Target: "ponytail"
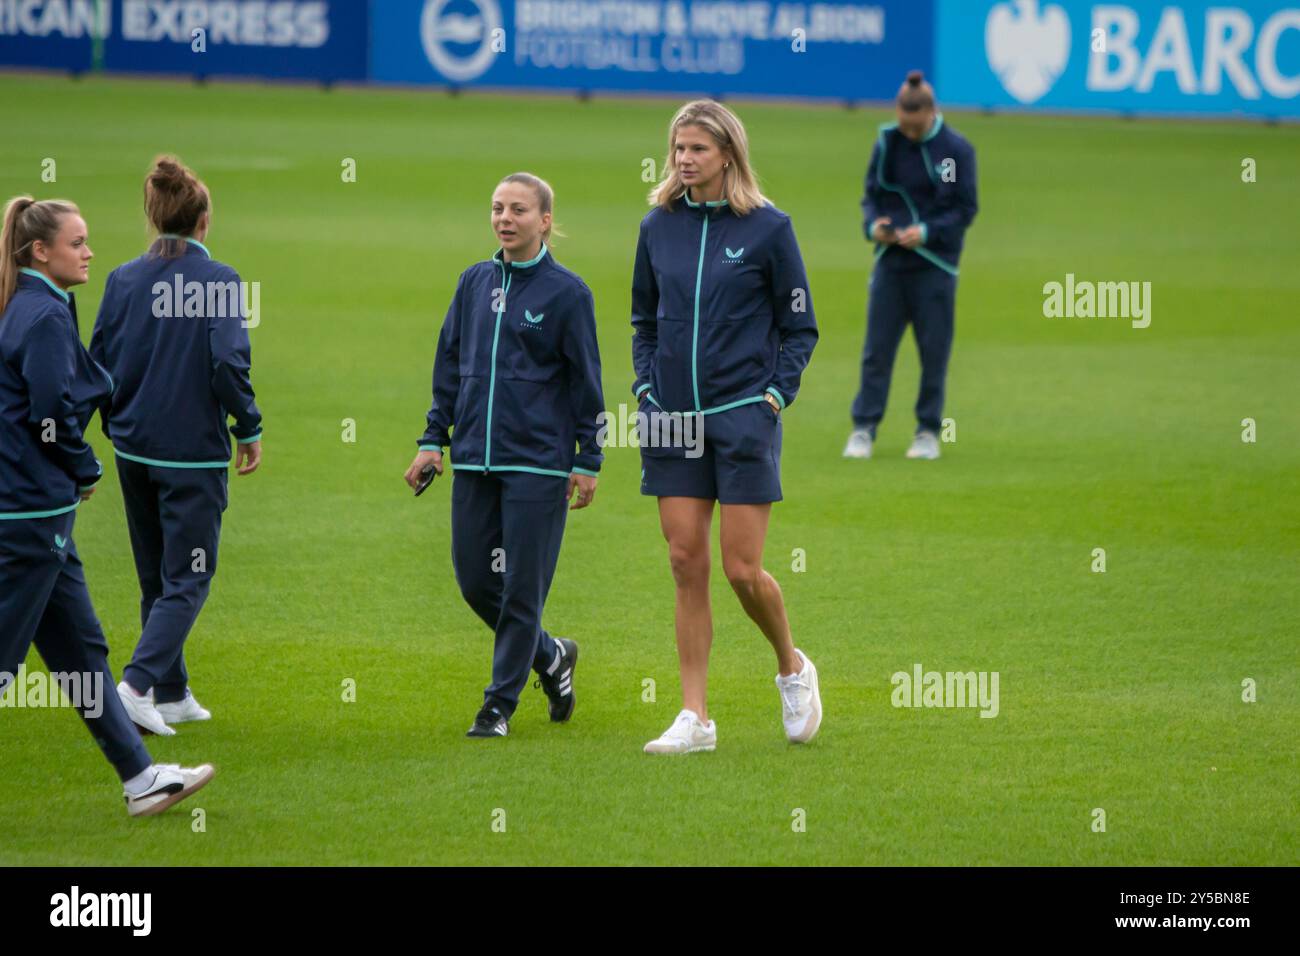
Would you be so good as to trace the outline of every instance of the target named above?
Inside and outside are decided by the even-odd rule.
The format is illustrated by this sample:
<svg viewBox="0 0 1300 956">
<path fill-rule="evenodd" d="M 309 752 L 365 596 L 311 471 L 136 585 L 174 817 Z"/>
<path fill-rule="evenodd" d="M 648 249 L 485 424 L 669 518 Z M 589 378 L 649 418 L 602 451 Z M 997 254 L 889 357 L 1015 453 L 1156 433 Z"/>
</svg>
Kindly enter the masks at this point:
<svg viewBox="0 0 1300 956">
<path fill-rule="evenodd" d="M 185 247 L 184 238 L 191 236 L 197 229 L 204 214 L 210 211 L 210 195 L 204 183 L 175 156 L 161 155 L 156 158 L 144 184 L 144 207 L 151 228 L 163 237 L 160 254 L 169 259 L 183 254 Z"/>
<path fill-rule="evenodd" d="M 11 198 L 5 209 L 0 236 L 0 314 L 4 311 L 16 291 L 19 269 L 33 266 L 32 248 L 33 242 L 53 243 L 58 233 L 64 216 L 79 213 L 77 205 L 65 200 L 52 200 L 36 201 L 30 195 Z"/>
</svg>

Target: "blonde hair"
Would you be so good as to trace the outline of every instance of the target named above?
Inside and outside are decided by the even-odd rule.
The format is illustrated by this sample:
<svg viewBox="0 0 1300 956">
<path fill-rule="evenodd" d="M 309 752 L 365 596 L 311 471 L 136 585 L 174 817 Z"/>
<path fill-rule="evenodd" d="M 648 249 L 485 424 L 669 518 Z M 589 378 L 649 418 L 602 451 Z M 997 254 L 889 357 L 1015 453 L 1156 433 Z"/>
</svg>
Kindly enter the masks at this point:
<svg viewBox="0 0 1300 956">
<path fill-rule="evenodd" d="M 66 216 L 79 214 L 79 208 L 68 200 L 52 200 L 36 201 L 30 196 L 19 196 L 11 199 L 7 204 L 0 233 L 0 255 L 4 259 L 0 264 L 0 313 L 6 308 L 16 290 L 19 268 L 33 266 L 32 245 L 36 242 L 53 243 Z"/>
<path fill-rule="evenodd" d="M 528 186 L 534 190 L 541 214 L 553 213 L 554 199 L 554 191 L 549 183 L 539 177 L 527 172 L 518 172 L 506 176 L 498 183 L 498 187 L 505 184 L 516 183 Z M 543 240 L 550 245 L 552 238 L 552 232 L 558 238 L 565 238 L 565 234 L 561 231 L 552 218 L 552 225 L 543 232 Z"/>
<path fill-rule="evenodd" d="M 144 183 L 144 206 L 150 225 L 159 235 L 189 237 L 196 231 L 203 215 L 211 210 L 210 194 L 205 184 L 175 156 L 161 155 L 155 159 Z M 164 258 L 176 258 L 185 252 L 185 239 L 163 238 L 160 253 Z"/>
<path fill-rule="evenodd" d="M 651 190 L 648 199 L 650 204 L 670 209 L 675 201 L 685 195 L 686 188 L 676 164 L 675 147 L 679 130 L 685 126 L 698 126 L 710 134 L 719 148 L 730 152 L 732 158 L 722 171 L 722 195 L 736 215 L 744 215 L 771 202 L 760 191 L 755 173 L 750 165 L 748 141 L 744 127 L 739 118 L 725 106 L 713 100 L 696 100 L 681 106 L 671 121 L 668 134 L 668 151 L 662 180 Z"/>
</svg>

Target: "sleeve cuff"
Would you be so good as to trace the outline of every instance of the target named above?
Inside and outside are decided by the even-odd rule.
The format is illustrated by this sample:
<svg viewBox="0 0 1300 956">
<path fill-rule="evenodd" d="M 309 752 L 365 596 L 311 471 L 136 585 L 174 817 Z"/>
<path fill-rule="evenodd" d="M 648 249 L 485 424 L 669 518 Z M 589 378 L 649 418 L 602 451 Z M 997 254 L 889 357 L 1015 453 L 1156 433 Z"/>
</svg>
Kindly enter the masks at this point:
<svg viewBox="0 0 1300 956">
<path fill-rule="evenodd" d="M 78 481 L 78 492 L 82 493 L 97 486 L 103 477 L 103 469 L 102 464 L 97 458 L 95 462 L 97 469 L 97 475 L 93 479 L 88 482 L 84 482 Z"/>
<path fill-rule="evenodd" d="M 928 244 L 928 226 L 923 221 L 919 226 L 921 233 L 921 241 L 922 245 Z"/>
<path fill-rule="evenodd" d="M 634 389 L 634 395 L 639 400 L 643 393 L 648 390 L 651 386 L 650 382 L 646 382 Z"/>
<path fill-rule="evenodd" d="M 441 453 L 443 449 L 441 445 L 426 443 L 428 442 L 423 442 L 418 445 L 418 451 L 435 451 Z"/>
<path fill-rule="evenodd" d="M 774 386 L 770 386 L 764 391 L 768 394 L 772 395 L 777 401 L 780 408 L 784 409 L 786 406 L 786 401 L 782 394 Z"/>
<path fill-rule="evenodd" d="M 237 444 L 250 444 L 261 440 L 262 436 L 262 431 L 260 430 L 252 436 L 244 438 L 237 438 Z"/>
<path fill-rule="evenodd" d="M 571 468 L 571 474 L 579 474 L 594 477 L 600 477 L 598 472 L 578 467 Z"/>
</svg>

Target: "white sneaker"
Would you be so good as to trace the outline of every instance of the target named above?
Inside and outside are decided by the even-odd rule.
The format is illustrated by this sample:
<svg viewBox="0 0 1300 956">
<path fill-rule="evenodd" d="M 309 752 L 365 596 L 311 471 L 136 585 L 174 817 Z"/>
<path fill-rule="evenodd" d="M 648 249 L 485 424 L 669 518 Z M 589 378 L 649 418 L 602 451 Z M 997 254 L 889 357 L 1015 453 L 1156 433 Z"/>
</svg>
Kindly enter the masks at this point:
<svg viewBox="0 0 1300 956">
<path fill-rule="evenodd" d="M 156 773 L 154 781 L 144 793 L 136 795 L 123 791 L 130 816 L 151 816 L 161 813 L 176 803 L 205 786 L 215 774 L 215 768 L 207 763 L 194 768 L 187 768 L 172 764 L 155 764 L 152 768 Z"/>
<path fill-rule="evenodd" d="M 714 751 L 716 747 L 716 724 L 711 720 L 707 725 L 701 722 L 697 714 L 691 710 L 683 709 L 678 715 L 671 727 L 658 738 L 645 745 L 644 752 L 652 754 L 680 754 L 701 751 Z"/>
<path fill-rule="evenodd" d="M 164 736 L 173 735 L 177 732 L 167 725 L 163 717 L 153 703 L 152 692 L 143 697 L 137 695 L 126 682 L 122 680 L 117 687 L 117 691 L 128 716 L 136 726 L 146 732 Z"/>
<path fill-rule="evenodd" d="M 843 452 L 843 457 L 857 459 L 870 459 L 872 452 L 873 440 L 870 431 L 862 428 L 851 432 Z"/>
<path fill-rule="evenodd" d="M 776 682 L 782 701 L 784 726 L 787 737 L 791 742 L 804 743 L 812 739 L 818 731 L 822 717 L 822 711 L 816 667 L 797 647 L 795 652 L 803 662 L 803 670 L 793 675 L 776 677 Z"/>
<path fill-rule="evenodd" d="M 166 723 L 170 724 L 192 721 L 202 721 L 211 719 L 211 712 L 200 705 L 187 687 L 186 695 L 181 701 L 156 704 L 156 710 Z"/>
<path fill-rule="evenodd" d="M 909 459 L 915 459 L 934 460 L 940 458 L 940 453 L 938 437 L 931 431 L 920 431 L 916 435 L 911 445 L 904 456 Z"/>
</svg>

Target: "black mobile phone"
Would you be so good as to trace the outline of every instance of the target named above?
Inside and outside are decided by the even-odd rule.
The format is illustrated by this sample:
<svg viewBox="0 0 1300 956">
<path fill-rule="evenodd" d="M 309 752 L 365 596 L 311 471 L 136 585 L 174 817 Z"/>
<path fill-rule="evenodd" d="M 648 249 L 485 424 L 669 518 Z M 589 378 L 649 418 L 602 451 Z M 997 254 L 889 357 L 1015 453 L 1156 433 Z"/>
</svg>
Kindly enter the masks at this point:
<svg viewBox="0 0 1300 956">
<path fill-rule="evenodd" d="M 420 479 L 414 491 L 415 496 L 419 496 L 430 486 L 437 474 L 435 467 L 431 462 L 423 468 L 420 473 Z"/>
</svg>

